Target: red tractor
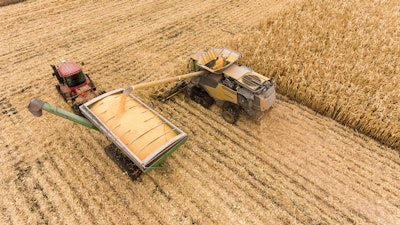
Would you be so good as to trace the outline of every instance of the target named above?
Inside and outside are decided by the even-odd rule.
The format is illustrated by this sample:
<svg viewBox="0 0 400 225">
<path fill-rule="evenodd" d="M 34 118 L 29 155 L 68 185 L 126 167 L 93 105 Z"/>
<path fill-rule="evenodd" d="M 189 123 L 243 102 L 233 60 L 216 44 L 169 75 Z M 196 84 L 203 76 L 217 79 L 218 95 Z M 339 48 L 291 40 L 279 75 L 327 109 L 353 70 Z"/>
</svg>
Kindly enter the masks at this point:
<svg viewBox="0 0 400 225">
<path fill-rule="evenodd" d="M 83 73 L 82 69 L 77 63 L 66 61 L 62 61 L 61 65 L 58 66 L 52 65 L 51 66 L 53 70 L 53 74 L 58 80 L 59 84 L 56 85 L 56 89 L 67 103 L 70 104 L 75 114 L 81 115 L 79 108 L 80 105 L 100 95 L 96 92 L 96 88 L 88 74 Z"/>
</svg>

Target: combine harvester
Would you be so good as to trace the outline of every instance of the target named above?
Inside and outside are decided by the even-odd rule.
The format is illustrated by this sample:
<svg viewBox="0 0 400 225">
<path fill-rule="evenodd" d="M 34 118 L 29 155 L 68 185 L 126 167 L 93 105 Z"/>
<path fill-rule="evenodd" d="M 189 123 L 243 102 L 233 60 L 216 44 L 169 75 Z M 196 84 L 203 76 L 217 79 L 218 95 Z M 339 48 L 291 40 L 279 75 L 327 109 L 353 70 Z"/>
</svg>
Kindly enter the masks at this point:
<svg viewBox="0 0 400 225">
<path fill-rule="evenodd" d="M 154 86 L 170 82 L 178 81 L 175 87 L 157 97 L 163 100 L 169 99 L 178 92 L 185 91 L 187 97 L 208 108 L 214 103 L 222 107 L 222 117 L 230 123 L 236 123 L 240 109 L 259 119 L 266 110 L 270 108 L 275 101 L 275 86 L 273 81 L 253 71 L 249 68 L 236 63 L 239 53 L 226 49 L 212 49 L 210 50 L 192 55 L 189 62 L 189 73 L 184 75 L 136 85 L 123 89 L 118 89 L 98 96 L 80 105 L 79 110 L 83 117 L 58 108 L 37 99 L 32 99 L 27 108 L 36 116 L 41 116 L 43 110 L 68 119 L 93 129 L 98 130 L 107 136 L 135 166 L 137 168 L 125 170 L 131 178 L 135 179 L 143 172 L 148 172 L 157 167 L 171 154 L 181 146 L 187 139 L 188 135 L 130 93 L 134 90 Z M 117 162 L 120 167 L 124 167 Z"/>
</svg>

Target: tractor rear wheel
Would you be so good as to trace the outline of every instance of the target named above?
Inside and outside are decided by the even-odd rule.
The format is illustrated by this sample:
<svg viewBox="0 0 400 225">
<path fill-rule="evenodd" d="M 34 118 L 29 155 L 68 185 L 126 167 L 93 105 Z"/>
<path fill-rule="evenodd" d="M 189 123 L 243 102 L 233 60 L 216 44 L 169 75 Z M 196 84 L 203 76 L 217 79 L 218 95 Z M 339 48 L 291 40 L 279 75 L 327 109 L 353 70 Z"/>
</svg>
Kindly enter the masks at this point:
<svg viewBox="0 0 400 225">
<path fill-rule="evenodd" d="M 225 102 L 222 108 L 222 117 L 225 118 L 223 119 L 229 123 L 234 124 L 235 124 L 239 117 L 239 107 L 236 105 L 232 103 L 228 102 Z"/>
</svg>

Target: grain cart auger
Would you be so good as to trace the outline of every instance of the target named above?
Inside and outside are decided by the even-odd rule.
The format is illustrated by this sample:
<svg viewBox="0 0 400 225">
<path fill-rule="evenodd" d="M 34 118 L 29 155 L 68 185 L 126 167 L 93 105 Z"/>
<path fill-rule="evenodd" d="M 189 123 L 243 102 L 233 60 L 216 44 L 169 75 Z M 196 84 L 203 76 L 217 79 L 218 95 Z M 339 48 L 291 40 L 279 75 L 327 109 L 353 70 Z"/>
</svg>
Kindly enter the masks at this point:
<svg viewBox="0 0 400 225">
<path fill-rule="evenodd" d="M 148 172 L 157 167 L 170 155 L 182 145 L 187 139 L 187 134 L 152 109 L 129 92 L 136 89 L 152 86 L 163 83 L 176 81 L 203 74 L 203 70 L 176 77 L 135 85 L 125 89 L 119 89 L 105 93 L 82 104 L 79 108 L 83 117 L 64 110 L 37 99 L 32 99 L 28 106 L 29 111 L 36 116 L 41 116 L 43 110 L 93 129 L 98 130 L 107 136 L 123 154 L 120 156 L 116 155 L 115 151 L 110 153 L 106 150 L 107 153 L 134 180 L 143 172 Z M 126 168 L 126 163 L 132 163 L 138 169 Z M 121 105 L 123 98 L 123 108 Z M 121 158 L 122 162 L 116 158 Z"/>
<path fill-rule="evenodd" d="M 206 108 L 208 108 L 215 103 L 222 108 L 222 116 L 228 123 L 235 123 L 238 119 L 240 111 L 244 111 L 249 115 L 258 120 L 263 116 L 265 112 L 271 108 L 276 99 L 275 86 L 275 82 L 271 79 L 264 76 L 243 65 L 237 63 L 240 54 L 231 50 L 224 48 L 215 48 L 210 50 L 193 54 L 189 59 L 188 68 L 189 72 L 203 71 L 204 73 L 199 76 L 194 76 L 188 81 L 179 81 L 173 88 L 157 97 L 164 101 L 170 98 L 178 92 L 185 90 L 186 98 L 194 101 L 200 104 Z"/>
</svg>

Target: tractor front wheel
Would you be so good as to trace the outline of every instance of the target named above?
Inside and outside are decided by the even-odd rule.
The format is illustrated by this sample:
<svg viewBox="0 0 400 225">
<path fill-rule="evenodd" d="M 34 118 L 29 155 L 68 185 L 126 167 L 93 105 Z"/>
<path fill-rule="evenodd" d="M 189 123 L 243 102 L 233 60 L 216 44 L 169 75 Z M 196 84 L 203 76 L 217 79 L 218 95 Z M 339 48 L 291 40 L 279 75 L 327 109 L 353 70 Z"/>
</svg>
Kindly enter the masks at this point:
<svg viewBox="0 0 400 225">
<path fill-rule="evenodd" d="M 56 88 L 59 93 L 63 98 L 66 103 L 67 101 L 67 100 L 66 96 L 62 93 L 60 85 L 58 85 L 57 83 Z"/>
<path fill-rule="evenodd" d="M 236 105 L 232 103 L 227 102 L 223 105 L 222 110 L 222 117 L 225 118 L 223 119 L 229 123 L 234 124 L 235 124 L 239 117 L 239 107 Z"/>
</svg>

